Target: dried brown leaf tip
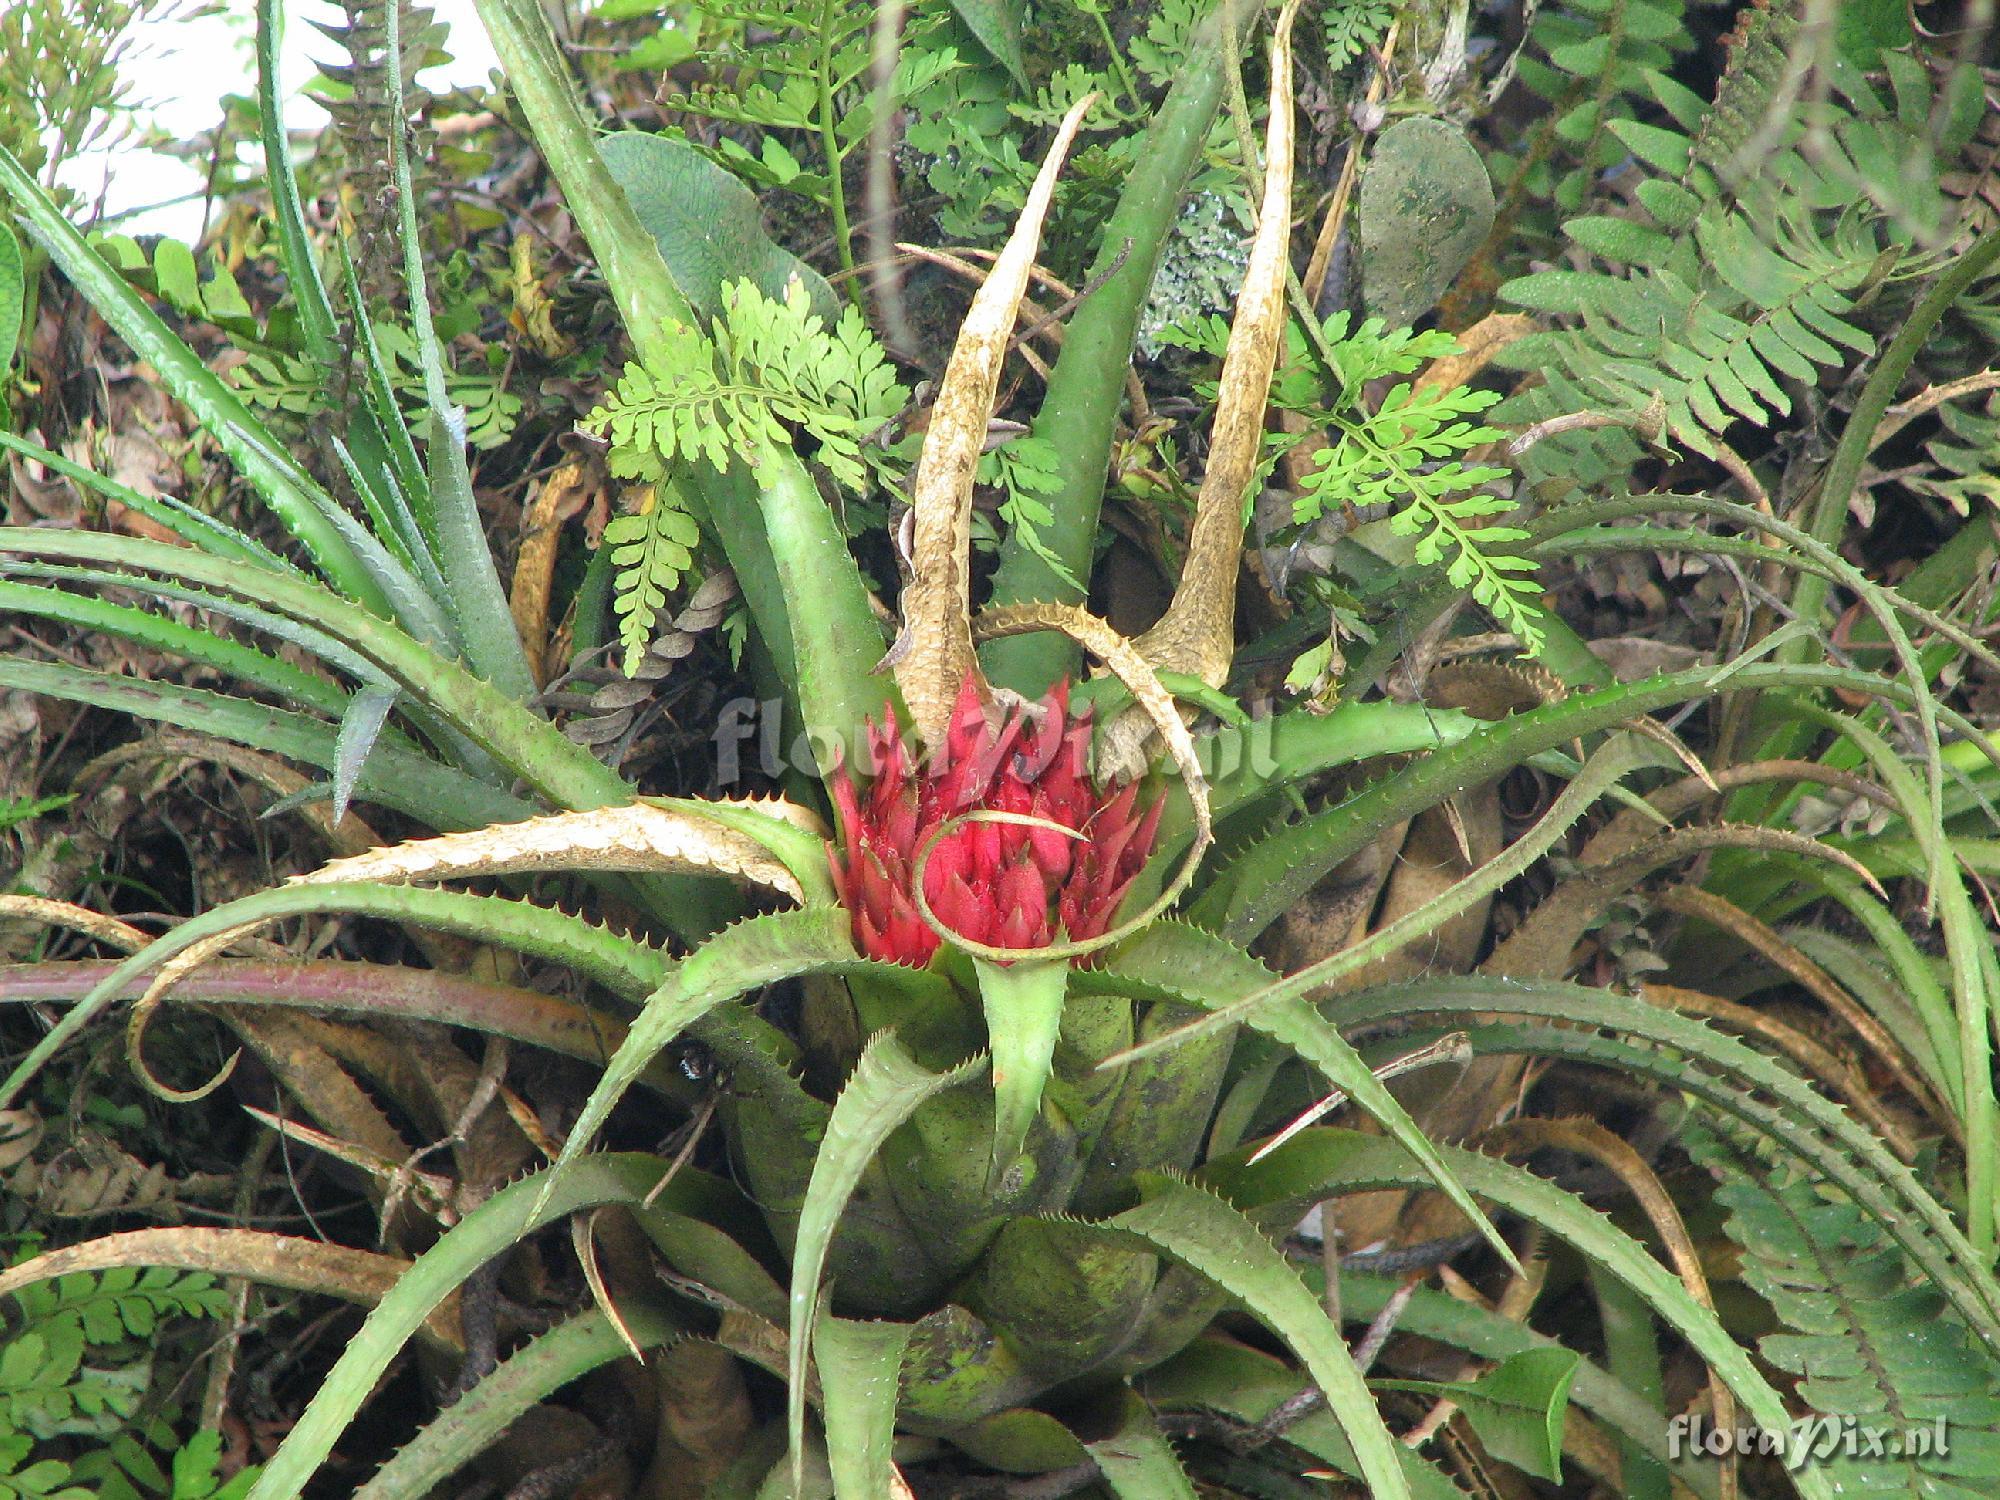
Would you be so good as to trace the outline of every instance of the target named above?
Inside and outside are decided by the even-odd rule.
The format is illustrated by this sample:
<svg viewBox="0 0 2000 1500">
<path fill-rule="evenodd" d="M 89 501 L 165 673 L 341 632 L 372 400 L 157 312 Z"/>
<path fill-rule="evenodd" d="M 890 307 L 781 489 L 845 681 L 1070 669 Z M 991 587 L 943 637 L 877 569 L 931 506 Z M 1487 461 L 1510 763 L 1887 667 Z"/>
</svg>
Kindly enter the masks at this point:
<svg viewBox="0 0 2000 1500">
<path fill-rule="evenodd" d="M 1209 460 L 1198 501 L 1182 577 L 1167 612 L 1136 644 L 1155 668 L 1195 675 L 1214 687 L 1222 683 L 1233 656 L 1235 595 L 1244 520 L 1243 499 L 1254 475 L 1261 446 L 1268 393 L 1284 331 L 1293 174 L 1292 63 L 1290 33 L 1299 0 L 1290 0 L 1280 15 L 1273 34 L 1263 199 L 1222 371 Z"/>
<path fill-rule="evenodd" d="M 970 675 L 984 704 L 991 694 L 974 654 L 970 626 L 969 546 L 974 475 L 987 435 L 1003 363 L 1033 264 L 1061 165 L 1096 94 L 1090 94 L 1069 110 L 1027 197 L 1016 227 L 970 306 L 938 390 L 913 484 L 912 577 L 902 596 L 902 631 L 887 656 L 916 729 L 927 748 L 935 748 L 945 737 L 961 687 Z"/>
<path fill-rule="evenodd" d="M 437 881 L 549 870 L 589 869 L 727 875 L 798 898 L 802 895 L 796 878 L 753 839 L 703 818 L 643 803 L 571 812 L 412 841 L 329 862 L 318 871 L 292 878 L 292 885 L 362 880 L 390 883 Z"/>
</svg>

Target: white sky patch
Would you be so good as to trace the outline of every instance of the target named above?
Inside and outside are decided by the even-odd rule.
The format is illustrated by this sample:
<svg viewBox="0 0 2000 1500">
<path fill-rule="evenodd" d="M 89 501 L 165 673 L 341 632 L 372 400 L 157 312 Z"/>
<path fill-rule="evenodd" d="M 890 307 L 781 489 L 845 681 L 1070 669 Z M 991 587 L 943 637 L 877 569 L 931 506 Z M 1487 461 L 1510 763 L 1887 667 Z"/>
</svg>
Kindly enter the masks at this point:
<svg viewBox="0 0 2000 1500">
<path fill-rule="evenodd" d="M 182 141 L 212 131 L 221 123 L 223 95 L 256 93 L 254 0 L 222 0 L 217 14 L 151 22 L 137 29 L 125 71 L 141 120 Z M 131 142 L 81 153 L 61 165 L 58 179 L 119 220 L 113 228 L 127 234 L 163 234 L 192 244 L 202 232 L 206 164 L 142 148 Z M 287 0 L 280 78 L 287 129 L 314 129 L 326 123 L 326 112 L 302 90 L 315 77 L 314 60 L 344 61 L 341 50 L 309 22 L 338 20 L 341 12 L 324 0 Z M 450 65 L 426 70 L 421 81 L 435 92 L 484 84 L 498 64 L 470 0 L 427 0 L 439 19 L 450 27 L 443 48 L 453 56 Z"/>
</svg>

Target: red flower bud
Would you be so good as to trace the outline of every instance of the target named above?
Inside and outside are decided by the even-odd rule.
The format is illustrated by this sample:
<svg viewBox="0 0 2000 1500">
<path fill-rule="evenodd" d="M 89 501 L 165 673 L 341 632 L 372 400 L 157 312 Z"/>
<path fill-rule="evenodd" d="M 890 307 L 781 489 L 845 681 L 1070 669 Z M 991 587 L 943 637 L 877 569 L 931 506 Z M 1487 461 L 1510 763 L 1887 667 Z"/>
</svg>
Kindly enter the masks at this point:
<svg viewBox="0 0 2000 1500">
<path fill-rule="evenodd" d="M 858 791 L 846 765 L 834 772 L 831 789 L 839 826 L 839 845 L 829 850 L 836 892 L 853 914 L 855 943 L 870 957 L 921 967 L 934 955 L 940 939 L 916 909 L 910 886 L 916 860 L 936 839 L 925 869 L 925 894 L 939 923 L 969 941 L 1007 948 L 1046 948 L 1060 933 L 1072 940 L 1099 936 L 1111 926 L 1119 903 L 1149 856 L 1162 807 L 1157 796 L 1143 804 L 1136 783 L 1103 794 L 1088 777 L 1089 715 L 1070 716 L 1067 682 L 1050 691 L 1038 716 L 1017 707 L 996 731 L 988 725 L 978 693 L 968 677 L 943 743 L 919 774 L 902 742 L 892 709 L 869 732 L 872 783 Z M 981 821 L 962 825 L 938 839 L 937 832 L 955 816 L 989 810 L 1030 816 L 1082 835 L 1074 838 L 1053 828 Z"/>
</svg>

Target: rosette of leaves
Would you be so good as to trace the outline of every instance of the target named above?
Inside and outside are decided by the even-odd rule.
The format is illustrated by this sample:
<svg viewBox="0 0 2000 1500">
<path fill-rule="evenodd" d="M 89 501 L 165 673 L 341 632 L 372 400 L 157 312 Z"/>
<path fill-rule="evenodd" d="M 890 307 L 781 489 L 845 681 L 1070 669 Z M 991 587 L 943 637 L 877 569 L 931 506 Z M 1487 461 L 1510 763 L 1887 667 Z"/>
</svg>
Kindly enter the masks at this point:
<svg viewBox="0 0 2000 1500">
<path fill-rule="evenodd" d="M 1715 692 L 1858 688 L 1930 713 L 1924 679 L 1752 661 L 1570 693 L 1496 720 L 1382 701 L 1280 717 L 1264 754 L 1225 767 L 1244 500 L 1265 458 L 1263 427 L 1284 331 L 1292 150 L 1288 9 L 1272 35 L 1266 172 L 1179 583 L 1161 621 L 1129 640 L 1052 591 L 972 612 L 971 490 L 1054 180 L 1087 100 L 1067 115 L 1007 244 L 966 316 L 912 475 L 912 566 L 889 656 L 844 535 L 804 463 L 829 442 L 804 416 L 749 416 L 739 438 L 679 424 L 675 392 L 631 375 L 625 437 L 734 569 L 757 641 L 796 719 L 830 747 L 892 710 L 935 763 L 965 699 L 990 731 L 1080 649 L 1104 667 L 1071 701 L 1091 704 L 1104 808 L 1131 789 L 1162 799 L 1153 852 L 1108 931 L 1012 948 L 970 938 L 929 909 L 924 861 L 965 833 L 1048 861 L 1083 828 L 977 797 L 932 821 L 898 892 L 939 939 L 922 964 L 872 957 L 832 871 L 855 878 L 853 829 L 828 830 L 803 767 L 795 800 L 642 799 L 522 702 L 389 617 L 197 529 L 194 548 L 34 531 L 0 534 L 0 557 L 47 589 L 84 574 L 221 609 L 320 655 L 376 716 L 396 712 L 353 791 L 464 831 L 376 848 L 189 920 L 117 965 L 71 981 L 72 1008 L 0 1088 L 8 1096 L 104 1009 L 135 992 L 127 1043 L 136 1063 L 158 1006 L 226 983 L 247 1040 L 272 999 L 452 1023 L 607 1063 L 552 1164 L 468 1203 L 412 1261 L 370 1260 L 373 1308 L 257 1483 L 256 1500 L 298 1495 L 410 1339 L 450 1337 L 452 1293 L 549 1224 L 605 1207 L 624 1211 L 670 1276 L 591 1273 L 596 1305 L 528 1340 L 365 1483 L 370 1500 L 431 1492 L 537 1400 L 631 1351 L 710 1344 L 785 1379 L 784 1417 L 740 1442 L 710 1492 L 895 1494 L 901 1434 L 946 1443 L 962 1468 L 1092 1471 L 1123 1495 L 1189 1494 L 1193 1481 L 1158 1420 L 1271 1411 L 1316 1387 L 1325 1419 L 1224 1447 L 1256 1494 L 1323 1465 L 1386 1497 L 1451 1495 L 1443 1468 L 1397 1440 L 1336 1319 L 1275 1243 L 1310 1205 L 1387 1188 L 1437 1192 L 1516 1270 L 1491 1210 L 1545 1225 L 1695 1353 L 1753 1421 L 1781 1427 L 1786 1403 L 1708 1307 L 1636 1240 L 1576 1196 L 1503 1161 L 1429 1141 L 1372 1068 L 1425 1032 L 1460 1031 L 1483 1055 L 1566 1057 L 1705 1098 L 1863 1203 L 1981 1343 L 2000 1348 L 1989 1200 L 1960 1222 L 1894 1153 L 1803 1079 L 1744 1042 L 1669 1008 L 1560 982 L 1564 962 L 1607 904 L 1654 871 L 1747 834 L 1700 825 L 1653 832 L 1705 795 L 1659 775 L 1680 753 L 1623 726 Z M 699 325 L 604 166 L 537 7 L 482 0 L 500 57 L 626 318 L 640 369 L 693 369 L 710 410 L 734 421 L 721 371 L 753 342 L 714 333 L 705 387 L 687 333 Z M 1567 783 L 1526 835 L 1363 940 L 1280 974 L 1246 948 L 1318 878 L 1404 821 L 1529 761 Z M 1424 1308 L 1425 1332 L 1496 1368 L 1478 1380 L 1422 1387 L 1490 1420 L 1510 1403 L 1537 1440 L 1487 1446 L 1544 1475 L 1561 1461 L 1550 1436 L 1571 1397 L 1635 1451 L 1664 1461 L 1666 1414 L 1637 1379 L 1590 1361 L 1507 1363 L 1539 1338 L 1506 1319 Z M 426 986 L 408 972 L 352 960 L 336 997 L 222 955 L 262 925 L 305 913 L 365 914 L 567 968 L 574 994 Z M 1520 877 L 1611 789 L 1642 780 L 1654 800 L 1603 834 L 1610 841 L 1483 973 L 1339 994 L 1342 984 Z M 1142 273 L 1156 258 L 1215 111 L 1221 29 L 1201 29 L 1106 233 Z M 277 658 L 166 634 L 149 615 L 72 613 L 215 664 L 251 691 L 173 698 L 177 709 L 338 773 L 346 699 L 319 682 L 315 716 L 271 717 Z M 1107 329 L 1122 367 L 1147 285 L 1111 277 L 1073 324 L 1035 435 L 1101 484 L 1114 434 L 1095 418 Z M 715 1146 L 682 1158 L 592 1148 L 632 1089 L 716 1126 Z M 1383 1133 L 1306 1128 L 1257 1150 L 1304 1086 L 1352 1098 Z M 1948 1107 L 1974 1138 L 1991 1116 L 1991 1069 L 1939 1054 Z M 1987 1029 L 1953 864 L 1933 860 L 1967 987 L 1942 1001 Z M 0 681 L 140 709 L 140 694 L 5 662 Z M 1096 523 L 1055 507 L 1041 542 L 1082 583 Z M 578 899 L 552 905 L 440 885 L 569 873 Z M 1368 759 L 1387 770 L 1331 804 L 1295 811 L 1296 788 Z M 1900 651 L 1910 607 L 1807 546 L 1800 555 L 1865 592 Z M 1615 512 L 1531 531 L 1531 542 L 1621 546 Z M 1420 427 L 1409 402 L 1345 417 L 1380 445 Z M 1927 790 L 1905 768 L 1893 794 L 1908 828 L 1929 835 Z M 663 1050 L 698 1042 L 719 1086 L 697 1093 Z M 1711 501 L 1753 549 L 1784 522 Z M 1477 407 L 1463 401 L 1427 428 L 1459 453 Z M 1290 1351 L 1281 1359 L 1225 1334 L 1248 1314 Z M 1806 839 L 1756 830 L 1758 847 L 1839 865 Z M 73 268 L 91 265 L 45 212 L 29 224 Z M 1002 877 L 991 900 L 1049 900 L 1048 883 Z M 1034 658 L 979 654 L 986 639 L 1039 643 Z M 1445 569 L 1412 567 L 1403 584 L 1454 586 Z M 248 465 L 267 458 L 218 412 Z M 797 1008 L 766 1011 L 751 999 L 781 988 Z"/>
</svg>

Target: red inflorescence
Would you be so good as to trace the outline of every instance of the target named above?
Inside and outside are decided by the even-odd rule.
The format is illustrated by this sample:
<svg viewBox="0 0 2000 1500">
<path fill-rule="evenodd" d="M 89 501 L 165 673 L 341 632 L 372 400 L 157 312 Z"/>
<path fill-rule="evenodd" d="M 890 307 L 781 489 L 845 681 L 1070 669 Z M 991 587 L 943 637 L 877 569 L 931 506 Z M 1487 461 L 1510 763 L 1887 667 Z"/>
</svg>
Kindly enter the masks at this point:
<svg viewBox="0 0 2000 1500">
<path fill-rule="evenodd" d="M 978 693 L 968 678 L 942 745 L 919 774 L 901 740 L 893 709 L 868 730 L 874 782 L 859 792 L 844 765 L 832 779 L 842 842 L 828 851 L 836 888 L 852 913 L 856 944 L 870 957 L 921 967 L 931 959 L 941 939 L 919 913 L 911 893 L 914 865 L 941 826 L 966 813 L 993 809 L 1038 818 L 1084 835 L 1078 839 L 1044 828 L 989 821 L 966 822 L 938 839 L 924 870 L 925 896 L 943 926 L 970 941 L 1010 950 L 1047 947 L 1059 931 L 1070 941 L 1097 937 L 1108 928 L 1122 898 L 1150 853 L 1163 803 L 1157 797 L 1141 809 L 1138 783 L 1101 793 L 1088 775 L 1089 712 L 1070 718 L 1066 681 L 1049 692 L 1038 722 L 1022 707 L 1011 713 L 997 732 L 989 727 Z"/>
</svg>

